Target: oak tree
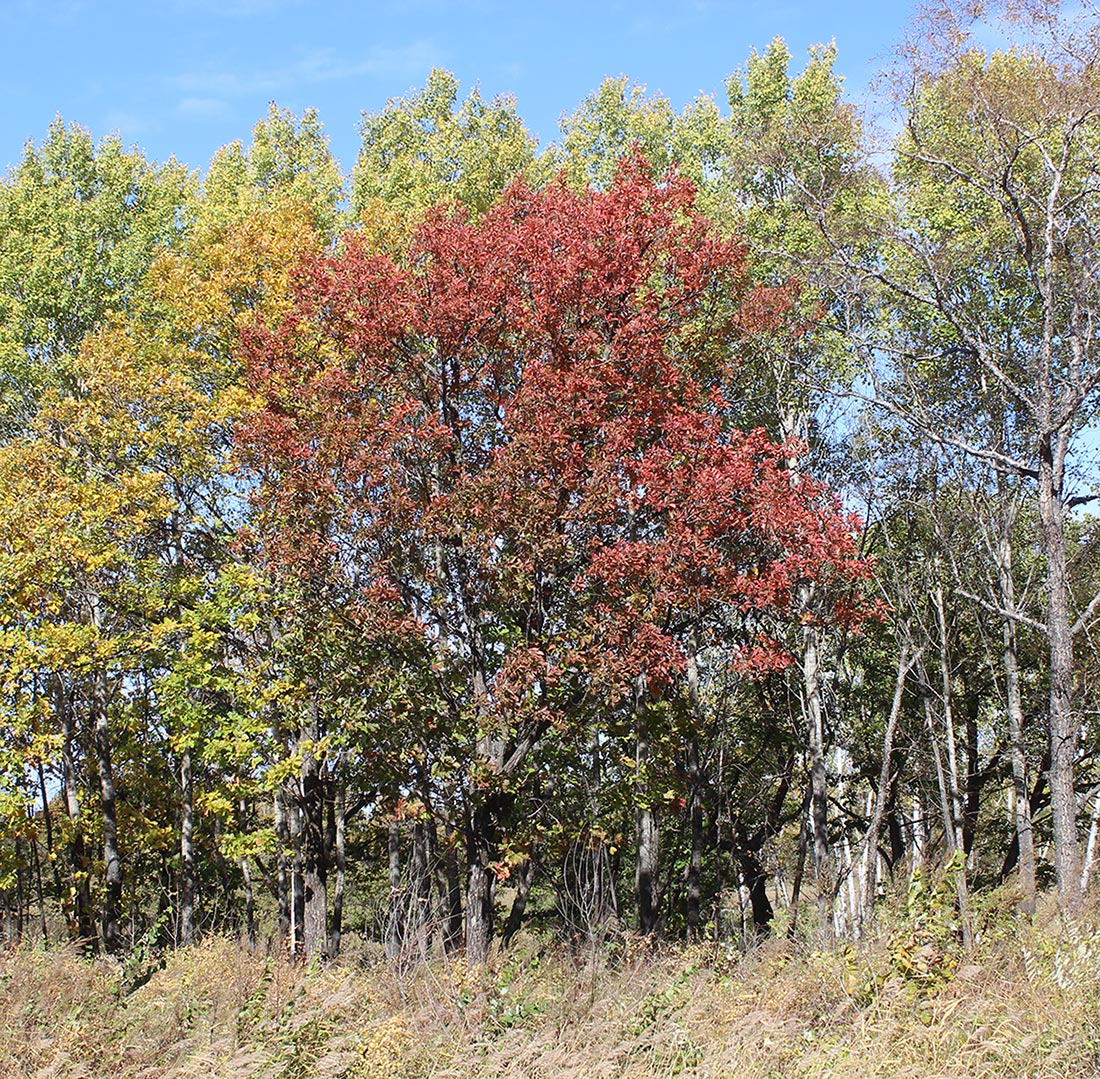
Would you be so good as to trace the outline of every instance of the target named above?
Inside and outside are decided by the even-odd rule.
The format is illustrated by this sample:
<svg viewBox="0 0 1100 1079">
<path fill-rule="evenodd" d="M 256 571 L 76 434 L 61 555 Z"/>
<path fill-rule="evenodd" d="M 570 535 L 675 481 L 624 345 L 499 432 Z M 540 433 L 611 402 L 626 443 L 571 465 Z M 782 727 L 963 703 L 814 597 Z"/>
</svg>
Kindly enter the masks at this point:
<svg viewBox="0 0 1100 1079">
<path fill-rule="evenodd" d="M 440 703 L 417 747 L 435 769 L 457 768 L 456 826 L 467 842 L 467 955 L 481 963 L 491 940 L 493 879 L 503 874 L 517 806 L 530 794 L 540 743 L 586 730 L 595 717 L 624 717 L 642 744 L 661 715 L 660 701 L 683 677 L 695 649 L 718 644 L 747 673 L 784 666 L 790 656 L 755 628 L 762 612 L 792 614 L 802 582 L 844 582 L 829 617 L 858 617 L 852 589 L 869 568 L 855 556 L 854 523 L 819 485 L 788 467 L 798 448 L 734 426 L 729 395 L 743 342 L 782 313 L 785 298 L 748 287 L 742 247 L 718 237 L 695 209 L 693 187 L 675 176 L 656 183 L 643 160 L 626 161 L 607 192 L 576 192 L 560 181 L 537 193 L 518 181 L 478 220 L 439 210 L 417 231 L 404 269 L 350 239 L 343 254 L 307 263 L 297 280 L 295 308 L 279 323 L 257 326 L 246 349 L 255 391 L 265 404 L 243 433 L 242 447 L 257 477 L 257 529 L 269 557 L 319 602 L 334 597 L 365 638 L 421 655 L 426 698 Z M 743 295 L 737 308 L 726 302 L 731 289 Z M 378 717 L 396 705 L 378 697 Z"/>
</svg>

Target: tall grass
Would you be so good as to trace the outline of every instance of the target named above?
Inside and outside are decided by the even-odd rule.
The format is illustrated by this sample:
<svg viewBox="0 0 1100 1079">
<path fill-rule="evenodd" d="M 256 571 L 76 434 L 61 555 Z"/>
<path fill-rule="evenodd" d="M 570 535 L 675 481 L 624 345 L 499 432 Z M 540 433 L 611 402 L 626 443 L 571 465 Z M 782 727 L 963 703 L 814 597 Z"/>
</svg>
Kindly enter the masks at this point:
<svg viewBox="0 0 1100 1079">
<path fill-rule="evenodd" d="M 761 1079 L 908 1077 L 1079 1079 L 1100 1075 L 1100 915 L 1070 925 L 1051 912 L 1031 925 L 994 906 L 981 914 L 973 950 L 964 953 L 948 921 L 909 914 L 881 920 L 874 940 L 825 951 L 783 941 L 768 941 L 748 953 L 715 945 L 650 947 L 627 935 L 594 958 L 529 936 L 482 971 L 469 972 L 460 959 L 401 967 L 365 948 L 336 965 L 311 968 L 219 938 L 159 958 L 141 955 L 126 962 L 84 959 L 69 951 L 18 947 L 0 954 L 0 1075 L 65 1079 L 188 1077 L 287 1079 L 449 1079 L 494 1077 L 580 1079 L 663 1077 Z"/>
</svg>

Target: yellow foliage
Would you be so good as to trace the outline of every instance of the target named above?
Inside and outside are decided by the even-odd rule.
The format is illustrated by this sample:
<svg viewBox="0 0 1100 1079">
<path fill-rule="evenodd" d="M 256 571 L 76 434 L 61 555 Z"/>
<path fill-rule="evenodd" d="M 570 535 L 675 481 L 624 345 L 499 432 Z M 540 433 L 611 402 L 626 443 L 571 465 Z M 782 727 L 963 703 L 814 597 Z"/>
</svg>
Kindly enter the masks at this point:
<svg viewBox="0 0 1100 1079">
<path fill-rule="evenodd" d="M 372 1024 L 361 1033 L 357 1059 L 348 1072 L 347 1079 L 403 1079 L 406 1074 L 403 1065 L 407 1060 L 413 1039 L 403 1013 L 399 1012 L 383 1018 Z"/>
</svg>

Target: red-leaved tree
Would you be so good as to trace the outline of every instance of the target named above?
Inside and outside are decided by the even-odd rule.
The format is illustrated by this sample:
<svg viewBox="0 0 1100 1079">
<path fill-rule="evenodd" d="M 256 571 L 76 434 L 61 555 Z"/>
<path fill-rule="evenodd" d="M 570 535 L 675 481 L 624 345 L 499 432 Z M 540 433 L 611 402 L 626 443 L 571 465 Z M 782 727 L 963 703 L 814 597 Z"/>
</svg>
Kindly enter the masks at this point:
<svg viewBox="0 0 1100 1079">
<path fill-rule="evenodd" d="M 609 191 L 577 193 L 559 182 L 534 192 L 519 181 L 474 225 L 448 209 L 427 218 L 401 267 L 370 252 L 351 235 L 340 253 L 305 264 L 296 280 L 293 312 L 278 325 L 259 325 L 248 339 L 247 362 L 262 405 L 241 434 L 242 451 L 256 472 L 255 532 L 270 563 L 301 589 L 304 604 L 337 605 L 372 656 L 360 689 L 383 736 L 358 750 L 389 772 L 391 794 L 412 797 L 465 844 L 466 942 L 471 962 L 483 961 L 492 938 L 492 895 L 520 802 L 532 781 L 536 748 L 549 734 L 583 752 L 585 732 L 613 715 L 633 717 L 642 754 L 647 706 L 678 684 L 697 650 L 724 646 L 732 663 L 751 674 L 783 666 L 788 658 L 777 643 L 753 632 L 764 616 L 796 616 L 792 596 L 806 580 L 839 597 L 836 618 L 858 618 L 857 583 L 868 572 L 853 546 L 857 526 L 818 484 L 787 467 L 795 448 L 733 425 L 742 341 L 783 318 L 784 294 L 749 291 L 742 247 L 719 238 L 695 209 L 692 186 L 674 176 L 657 184 L 642 161 L 626 161 Z M 653 867 L 639 866 L 639 914 L 644 930 L 655 925 Z"/>
</svg>

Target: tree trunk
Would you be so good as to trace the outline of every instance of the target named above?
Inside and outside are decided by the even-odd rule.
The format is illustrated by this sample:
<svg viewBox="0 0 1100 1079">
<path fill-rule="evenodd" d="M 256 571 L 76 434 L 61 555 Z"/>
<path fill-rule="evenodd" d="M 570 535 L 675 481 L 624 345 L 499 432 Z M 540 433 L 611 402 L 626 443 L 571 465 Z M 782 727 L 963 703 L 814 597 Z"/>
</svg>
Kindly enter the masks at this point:
<svg viewBox="0 0 1100 1079">
<path fill-rule="evenodd" d="M 451 954 L 463 945 L 463 929 L 462 888 L 457 846 L 455 833 L 448 826 L 445 831 L 445 843 L 442 851 L 438 851 L 438 837 L 435 822 L 431 819 L 427 831 L 429 848 L 433 853 L 437 870 L 436 881 L 443 924 L 443 946 L 446 953 Z"/>
<path fill-rule="evenodd" d="M 48 944 L 49 938 L 44 893 L 42 868 L 37 836 L 31 836 L 30 843 L 33 857 L 35 888 L 39 914 L 40 930 L 43 944 Z"/>
<path fill-rule="evenodd" d="M 409 865 L 410 885 L 410 921 L 418 955 L 423 962 L 429 958 L 431 929 L 430 918 L 432 883 L 428 834 L 423 822 L 419 820 L 413 826 L 411 853 Z"/>
<path fill-rule="evenodd" d="M 876 884 L 878 843 L 892 780 L 890 767 L 897 724 L 901 714 L 905 684 L 909 672 L 921 654 L 911 655 L 907 644 L 902 644 L 891 708 L 883 738 L 882 760 L 871 820 L 867 835 L 867 863 L 862 906 L 864 928 L 869 924 L 873 914 Z"/>
<path fill-rule="evenodd" d="M 937 584 L 932 593 L 940 640 L 938 649 L 940 673 L 941 705 L 945 729 L 945 742 L 947 754 L 947 778 L 952 830 L 952 849 L 965 851 L 965 808 L 957 761 L 957 749 L 954 718 L 954 697 L 948 635 L 942 586 Z"/>
<path fill-rule="evenodd" d="M 55 708 L 62 724 L 62 770 L 66 812 L 69 819 L 68 859 L 70 868 L 70 899 L 65 905 L 69 920 L 70 935 L 83 951 L 95 951 L 98 939 L 94 927 L 91 908 L 89 858 L 85 839 L 77 776 L 75 719 L 71 703 L 59 674 L 54 681 Z"/>
<path fill-rule="evenodd" d="M 521 927 L 527 903 L 537 870 L 536 863 L 533 858 L 528 858 L 521 864 L 515 875 L 515 885 L 516 891 L 508 917 L 502 930 L 501 944 L 506 948 Z"/>
<path fill-rule="evenodd" d="M 800 828 L 795 870 L 792 884 L 790 900 L 788 937 L 792 940 L 796 939 L 800 905 L 801 890 L 803 881 L 806 859 L 808 851 L 810 826 L 808 815 L 808 806 L 810 793 L 808 789 L 800 814 Z"/>
<path fill-rule="evenodd" d="M 656 807 L 642 806 L 636 812 L 636 847 L 635 886 L 638 928 L 644 936 L 656 932 L 659 921 L 659 879 L 660 857 L 659 830 Z"/>
<path fill-rule="evenodd" d="M 301 789 L 291 792 L 288 804 L 288 815 L 292 854 L 289 866 L 292 915 L 291 923 L 292 955 L 304 954 L 305 899 L 303 863 L 304 822 L 301 805 Z"/>
<path fill-rule="evenodd" d="M 636 680 L 634 704 L 636 735 L 635 780 L 637 785 L 636 792 L 635 837 L 636 841 L 635 892 L 637 928 L 645 936 L 656 931 L 659 915 L 659 898 L 660 838 L 656 807 L 651 804 L 652 792 L 649 777 L 649 741 L 645 713 L 648 684 L 643 672 Z"/>
<path fill-rule="evenodd" d="M 482 965 L 487 961 L 493 932 L 493 877 L 480 856 L 472 852 L 468 866 L 466 924 L 466 947 L 468 964 L 472 967 Z"/>
<path fill-rule="evenodd" d="M 1100 835 L 1100 789 L 1098 789 L 1095 797 L 1088 834 L 1085 855 L 1083 862 L 1080 887 L 1083 894 L 1087 891 L 1092 868 L 1096 853 L 1097 840 Z"/>
<path fill-rule="evenodd" d="M 747 890 L 753 927 L 753 938 L 758 939 L 768 936 L 774 915 L 774 911 L 767 893 L 768 875 L 759 856 L 765 837 L 760 833 L 751 838 L 745 834 L 740 822 L 735 821 L 733 828 L 733 845 L 743 886 Z"/>
<path fill-rule="evenodd" d="M 1044 751 L 1039 767 L 1036 771 L 1034 781 L 1028 800 L 1028 810 L 1032 821 L 1046 802 L 1045 795 L 1049 766 L 1049 746 Z M 1002 883 L 1007 879 L 1008 875 L 1014 871 L 1019 863 L 1020 851 L 1018 834 L 1014 831 L 1003 860 L 999 878 Z"/>
<path fill-rule="evenodd" d="M 999 596 L 1005 615 L 1002 620 L 1003 655 L 1002 662 L 1005 679 L 1005 705 L 1010 741 L 1010 757 L 1013 777 L 1015 826 L 1018 844 L 1018 875 L 1021 892 L 1021 909 L 1028 917 L 1034 913 L 1036 901 L 1036 861 L 1030 804 L 1027 762 L 1023 739 L 1024 718 L 1017 648 L 1016 624 L 1011 615 L 1016 613 L 1016 600 L 1012 566 L 1012 551 L 1011 540 L 1006 527 L 1002 532 L 998 546 L 997 561 Z"/>
<path fill-rule="evenodd" d="M 828 840 L 828 788 L 825 750 L 824 717 L 820 687 L 818 627 L 810 622 L 803 629 L 801 666 L 805 719 L 810 771 L 810 819 L 813 842 L 813 861 L 822 938 L 827 942 L 831 936 L 835 878 Z M 813 593 L 812 584 L 800 586 L 800 608 L 808 612 Z"/>
<path fill-rule="evenodd" d="M 699 940 L 701 913 L 701 885 L 705 838 L 703 816 L 703 780 L 698 736 L 692 736 L 688 742 L 686 763 L 689 787 L 690 849 L 687 869 L 686 930 L 688 941 Z M 687 670 L 687 687 L 693 728 L 697 730 L 701 719 L 699 675 L 694 633 L 693 632 Z"/>
<path fill-rule="evenodd" d="M 980 805 L 981 789 L 984 781 L 980 764 L 980 754 L 978 741 L 978 724 L 981 695 L 971 690 L 966 695 L 965 730 L 966 751 L 965 804 L 963 826 L 964 850 L 968 858 L 968 865 L 972 870 L 976 865 L 977 858 L 974 853 L 974 845 L 977 832 Z"/>
<path fill-rule="evenodd" d="M 1056 878 L 1060 903 L 1067 915 L 1076 916 L 1081 910 L 1080 874 L 1081 867 L 1077 828 L 1074 778 L 1078 733 L 1078 723 L 1072 707 L 1072 675 L 1073 653 L 1067 569 L 1064 509 L 1061 493 L 1064 450 L 1050 435 L 1044 435 L 1041 445 L 1038 490 L 1043 552 L 1047 561 L 1047 630 L 1049 649 L 1050 681 L 1049 730 L 1050 764 L 1048 780 L 1050 789 Z"/>
<path fill-rule="evenodd" d="M 325 784 L 314 748 L 320 737 L 320 721 L 318 705 L 315 694 L 308 708 L 308 721 L 303 731 L 303 740 L 306 744 L 302 753 L 301 774 L 301 863 L 303 910 L 302 930 L 304 951 L 307 959 L 328 958 L 327 894 L 327 870 L 325 832 Z"/>
<path fill-rule="evenodd" d="M 468 964 L 473 967 L 482 965 L 487 961 L 493 934 L 494 876 L 490 866 L 496 850 L 496 831 L 490 793 L 485 793 L 480 798 L 471 816 L 467 847 L 468 851 L 466 919 L 466 951 Z"/>
<path fill-rule="evenodd" d="M 890 849 L 889 866 L 892 874 L 895 868 L 902 860 L 906 852 L 906 838 L 902 822 L 903 818 L 898 806 L 899 786 L 899 774 L 903 765 L 899 765 L 891 784 L 886 808 L 885 821 Z"/>
<path fill-rule="evenodd" d="M 698 941 L 700 934 L 701 911 L 702 871 L 705 839 L 702 780 L 698 739 L 693 737 L 688 744 L 687 765 L 689 785 L 690 849 L 687 871 L 686 920 L 687 937 L 689 941 Z"/>
<path fill-rule="evenodd" d="M 333 833 L 333 851 L 336 874 L 330 932 L 329 954 L 333 959 L 339 956 L 342 943 L 342 920 L 346 881 L 346 786 L 344 780 L 337 780 L 329 808 Z"/>
<path fill-rule="evenodd" d="M 292 861 L 288 856 L 293 838 L 291 832 L 287 802 L 287 793 L 285 783 L 274 794 L 274 825 L 277 843 L 276 866 L 276 882 L 279 932 L 280 940 L 290 955 L 296 954 L 297 936 L 295 916 Z"/>
<path fill-rule="evenodd" d="M 186 947 L 194 944 L 194 910 L 195 876 L 193 833 L 193 784 L 191 748 L 185 745 L 180 756 L 181 810 L 180 845 L 181 865 L 179 891 L 179 944 Z"/>
<path fill-rule="evenodd" d="M 111 738 L 108 721 L 106 674 L 100 671 L 93 674 L 91 699 L 95 720 L 95 742 L 100 785 L 104 864 L 104 904 L 102 913 L 101 934 L 103 948 L 110 955 L 121 949 L 120 917 L 121 909 L 121 863 L 118 842 L 117 808 L 113 772 Z"/>
<path fill-rule="evenodd" d="M 957 763 L 952 684 L 948 637 L 942 588 L 938 583 L 932 592 L 940 638 L 939 657 L 942 703 L 948 766 L 946 776 L 945 798 L 949 811 L 944 823 L 949 837 L 949 848 L 954 856 L 961 851 L 963 856 L 955 866 L 958 901 L 964 944 L 969 949 L 971 941 L 969 912 L 967 860 L 965 856 L 964 821 L 964 804 Z M 943 779 L 943 769 L 937 745 L 933 743 L 938 773 Z M 935 738 L 929 713 L 930 734 Z"/>
<path fill-rule="evenodd" d="M 254 896 L 249 859 L 247 855 L 241 857 L 238 864 L 241 872 L 245 898 L 245 930 L 249 947 L 254 948 L 256 944 L 256 929 Z M 247 806 L 245 801 L 241 800 L 238 804 L 238 831 L 242 836 L 245 832 L 247 817 Z"/>
<path fill-rule="evenodd" d="M 942 757 L 933 723 L 931 706 L 926 695 L 924 702 L 925 715 L 932 748 L 940 795 L 946 844 L 954 859 L 955 852 L 961 851 L 961 822 L 952 814 L 953 807 L 960 804 L 956 779 L 952 777 L 950 782 L 945 774 Z M 966 865 L 965 856 L 956 867 L 956 889 L 964 946 L 970 948 L 971 935 Z"/>
<path fill-rule="evenodd" d="M 387 824 L 387 854 L 389 893 L 386 942 L 386 953 L 389 958 L 394 959 L 400 954 L 404 938 L 404 929 L 405 907 L 402 894 L 400 832 L 400 826 L 398 820 L 390 820 Z"/>
<path fill-rule="evenodd" d="M 29 889 L 24 886 L 26 872 L 24 868 L 24 860 L 21 840 L 16 836 L 13 845 L 13 851 L 16 865 L 15 876 L 15 909 L 16 915 L 14 941 L 23 942 L 26 921 L 29 917 L 30 904 Z"/>
<path fill-rule="evenodd" d="M 814 617 L 815 588 L 812 581 L 801 581 L 798 586 L 798 612 L 803 618 L 800 664 L 802 687 L 803 718 L 810 776 L 810 804 L 809 821 L 813 844 L 812 859 L 823 942 L 829 942 L 832 928 L 832 908 L 835 890 L 835 870 L 829 847 L 828 824 L 828 784 L 824 714 L 820 677 L 820 629 Z M 780 394 L 777 398 L 781 434 L 785 440 L 798 439 L 807 444 L 810 418 L 806 410 L 792 407 Z M 797 456 L 787 457 L 787 467 L 795 484 L 801 480 L 802 462 Z"/>
<path fill-rule="evenodd" d="M 42 806 L 42 812 L 45 830 L 47 861 L 51 865 L 55 894 L 60 903 L 63 899 L 63 891 L 59 866 L 55 851 L 52 817 L 46 785 L 44 768 L 41 759 L 37 763 L 37 771 L 39 782 L 39 789 Z"/>
</svg>

